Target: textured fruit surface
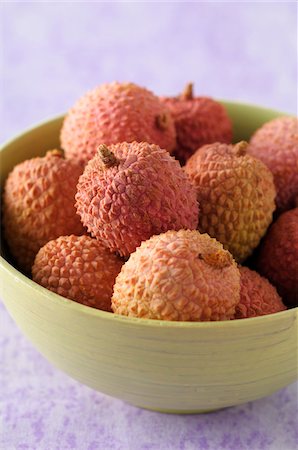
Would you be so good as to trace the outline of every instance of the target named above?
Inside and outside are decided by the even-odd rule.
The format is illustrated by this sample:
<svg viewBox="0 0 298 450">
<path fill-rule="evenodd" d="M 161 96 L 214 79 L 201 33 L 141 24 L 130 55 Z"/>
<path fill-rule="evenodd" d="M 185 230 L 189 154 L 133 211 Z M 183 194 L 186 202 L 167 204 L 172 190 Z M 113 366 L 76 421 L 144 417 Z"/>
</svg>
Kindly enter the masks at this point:
<svg viewBox="0 0 298 450">
<path fill-rule="evenodd" d="M 177 145 L 175 151 L 175 156 L 183 163 L 200 147 L 208 143 L 219 142 L 230 143 L 232 139 L 232 123 L 223 105 L 211 98 L 205 97 L 193 97 L 192 84 L 189 84 L 181 95 L 177 97 L 160 98 L 167 105 L 170 110 L 175 123 L 177 138 Z"/>
<path fill-rule="evenodd" d="M 249 153 L 263 161 L 267 165 L 274 175 L 274 180 L 277 192 L 277 199 L 276 197 L 277 208 L 279 212 L 295 207 L 295 199 L 298 194 L 298 119 L 291 117 L 281 117 L 266 123 L 252 136 L 248 150 Z"/>
<path fill-rule="evenodd" d="M 123 256 L 127 256 L 132 252 L 145 240 L 155 234 L 159 234 L 170 229 L 177 230 L 183 228 L 196 229 L 198 221 L 198 208 L 195 190 L 177 161 L 166 151 L 153 144 L 132 142 L 99 147 L 97 155 L 89 162 L 79 180 L 76 201 L 77 210 L 84 224 L 92 235 L 100 240 L 113 251 L 117 251 Z"/>
<path fill-rule="evenodd" d="M 61 145 L 68 157 L 74 157 L 86 162 L 94 156 L 98 145 L 103 144 L 109 145 L 121 142 L 144 141 L 157 144 L 162 148 L 172 151 L 176 143 L 174 122 L 167 107 L 151 92 L 132 83 L 115 83 L 104 84 L 87 93 L 77 101 L 65 118 L 61 132 Z"/>
<path fill-rule="evenodd" d="M 64 159 L 60 150 L 48 151 L 45 157 L 39 157 L 24 161 L 16 166 L 9 175 L 6 181 L 3 200 L 3 214 L 4 234 L 9 248 L 19 267 L 26 272 L 30 272 L 35 256 L 39 249 L 50 240 L 66 234 L 84 234 L 84 229 L 79 217 L 76 213 L 75 205 L 75 196 L 78 179 L 82 172 L 82 168 L 78 162 Z"/>
<path fill-rule="evenodd" d="M 62 296 L 94 308 L 111 311 L 111 298 L 115 279 L 121 269 L 123 263 L 120 258 L 108 251 L 102 244 L 88 236 L 71 236 L 62 236 L 55 240 L 50 241 L 40 249 L 36 256 L 32 270 L 33 280 L 44 287 Z"/>
<path fill-rule="evenodd" d="M 265 233 L 272 220 L 272 214 L 275 208 L 275 189 L 271 172 L 262 162 L 246 154 L 247 143 L 241 142 L 234 146 L 220 143 L 215 143 L 201 147 L 187 162 L 185 169 L 197 190 L 197 196 L 200 206 L 199 231 L 207 233 L 222 243 L 233 255 L 236 260 L 240 262 L 246 259 L 257 246 Z"/>
<path fill-rule="evenodd" d="M 240 291 L 240 301 L 236 307 L 235 319 L 239 319 L 253 317 L 270 314 L 285 310 L 286 308 L 283 303 L 274 286 L 270 284 L 268 280 L 260 275 L 256 272 L 246 267 L 239 267 L 240 273 L 240 282 L 241 286 Z"/>
<path fill-rule="evenodd" d="M 235 262 L 229 252 L 223 249 L 221 244 L 206 234 L 201 234 L 197 231 L 181 230 L 177 232 L 172 231 L 153 237 L 141 245 L 124 265 L 116 280 L 112 302 L 112 309 L 116 313 L 128 316 L 153 319 L 183 321 L 209 321 L 230 319 L 234 316 L 235 308 L 240 298 L 240 274 Z"/>
<path fill-rule="evenodd" d="M 257 262 L 257 269 L 262 274 L 276 287 L 284 302 L 288 306 L 298 306 L 298 207 L 280 215 L 276 222 L 272 225 L 264 239 L 261 246 Z"/>
</svg>

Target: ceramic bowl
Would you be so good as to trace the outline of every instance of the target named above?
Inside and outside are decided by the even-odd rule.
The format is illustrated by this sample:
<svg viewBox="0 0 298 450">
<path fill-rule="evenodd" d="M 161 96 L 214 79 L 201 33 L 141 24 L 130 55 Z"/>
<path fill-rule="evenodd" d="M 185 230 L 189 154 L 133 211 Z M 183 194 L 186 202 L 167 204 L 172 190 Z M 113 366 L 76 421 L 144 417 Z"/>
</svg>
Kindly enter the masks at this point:
<svg viewBox="0 0 298 450">
<path fill-rule="evenodd" d="M 294 381 L 297 377 L 297 308 L 271 315 L 251 319 L 205 323 L 171 322 L 129 318 L 93 309 L 63 298 L 41 287 L 15 269 L 5 256 L 1 260 L 1 296 L 9 312 L 19 327 L 41 353 L 54 365 L 75 379 L 101 392 L 124 400 L 138 406 L 164 412 L 189 413 L 209 411 L 240 404 L 266 396 Z M 44 154 L 46 150 L 59 146 L 59 131 L 64 117 L 58 117 L 28 131 L 6 144 L 1 150 L 1 184 L 14 165 L 28 158 Z M 234 140 L 248 139 L 252 132 L 264 122 L 284 114 L 279 112 L 243 104 L 224 102 L 234 124 Z"/>
</svg>

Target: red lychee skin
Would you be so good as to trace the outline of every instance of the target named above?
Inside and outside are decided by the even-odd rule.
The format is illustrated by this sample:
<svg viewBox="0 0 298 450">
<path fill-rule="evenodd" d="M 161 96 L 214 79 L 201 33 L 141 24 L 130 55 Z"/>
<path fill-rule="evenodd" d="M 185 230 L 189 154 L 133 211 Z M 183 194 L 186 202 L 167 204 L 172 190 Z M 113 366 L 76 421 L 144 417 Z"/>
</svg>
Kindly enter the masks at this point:
<svg viewBox="0 0 298 450">
<path fill-rule="evenodd" d="M 240 282 L 241 286 L 240 293 L 240 301 L 236 307 L 235 319 L 240 319 L 265 315 L 287 310 L 276 290 L 274 286 L 270 284 L 268 280 L 260 275 L 256 272 L 246 267 L 239 267 L 240 273 Z"/>
<path fill-rule="evenodd" d="M 186 89 L 183 94 L 177 97 L 160 98 L 168 107 L 174 120 L 177 136 L 177 145 L 175 151 L 175 156 L 184 164 L 191 155 L 201 146 L 215 142 L 231 143 L 232 139 L 232 123 L 223 105 L 209 97 L 193 97 L 192 88 L 191 84 L 186 87 Z"/>
<path fill-rule="evenodd" d="M 62 296 L 88 306 L 107 311 L 111 311 L 111 298 L 115 279 L 121 269 L 123 262 L 120 258 L 110 252 L 99 242 L 86 235 L 80 236 L 62 236 L 55 240 L 52 240 L 40 249 L 36 256 L 32 271 L 33 280 L 44 287 Z"/>
<path fill-rule="evenodd" d="M 89 162 L 79 180 L 76 201 L 77 210 L 83 223 L 92 235 L 103 242 L 111 251 L 118 252 L 122 256 L 127 256 L 132 252 L 145 240 L 149 239 L 152 235 L 162 233 L 170 229 L 177 230 L 183 228 L 196 229 L 198 222 L 198 207 L 195 190 L 177 161 L 166 151 L 153 144 L 132 142 L 134 143 L 123 143 L 109 146 L 99 146 L 98 154 Z"/>
<path fill-rule="evenodd" d="M 176 134 L 173 120 L 167 107 L 150 91 L 131 83 L 120 83 L 114 82 L 97 87 L 80 98 L 68 113 L 64 121 L 61 132 L 61 145 L 67 157 L 75 157 L 86 163 L 95 155 L 98 145 L 103 144 L 109 145 L 121 142 L 144 141 L 157 144 L 170 152 L 174 149 L 176 142 Z"/>
<path fill-rule="evenodd" d="M 257 270 L 263 275 L 276 287 L 284 302 L 288 306 L 298 306 L 298 208 L 295 208 L 280 215 L 276 222 L 271 226 L 261 245 L 257 261 Z"/>
<path fill-rule="evenodd" d="M 40 248 L 50 240 L 66 234 L 83 234 L 85 231 L 74 206 L 75 200 L 76 186 L 83 169 L 78 162 L 71 160 L 65 160 L 62 156 L 62 152 L 57 150 L 47 152 L 46 156 L 34 158 L 23 162 L 17 165 L 8 176 L 5 185 L 3 201 L 3 214 L 4 234 L 11 253 L 20 269 L 29 274 L 36 254 Z"/>
<path fill-rule="evenodd" d="M 276 201 L 278 213 L 295 207 L 295 199 L 298 195 L 298 119 L 291 117 L 280 117 L 264 124 L 261 128 L 257 130 L 250 140 L 250 144 L 248 150 L 249 153 L 263 161 L 273 173 L 275 185 L 277 190 L 277 196 Z"/>
<path fill-rule="evenodd" d="M 234 145 L 215 143 L 201 147 L 188 161 L 184 168 L 197 191 L 197 196 L 200 206 L 199 231 L 207 233 L 222 243 L 233 255 L 238 262 L 244 261 L 258 245 L 268 228 L 272 220 L 272 214 L 275 208 L 274 200 L 276 193 L 271 172 L 262 162 L 246 154 L 247 143 L 242 141 Z"/>
<path fill-rule="evenodd" d="M 177 321 L 210 321 L 231 319 L 235 313 L 235 308 L 240 299 L 240 274 L 235 262 L 229 252 L 223 249 L 222 245 L 214 239 L 210 238 L 207 234 L 202 235 L 197 231 L 181 230 L 177 231 L 170 231 L 152 238 L 142 243 L 123 266 L 121 271 L 116 279 L 112 301 L 112 308 L 115 313 L 132 317 Z"/>
</svg>

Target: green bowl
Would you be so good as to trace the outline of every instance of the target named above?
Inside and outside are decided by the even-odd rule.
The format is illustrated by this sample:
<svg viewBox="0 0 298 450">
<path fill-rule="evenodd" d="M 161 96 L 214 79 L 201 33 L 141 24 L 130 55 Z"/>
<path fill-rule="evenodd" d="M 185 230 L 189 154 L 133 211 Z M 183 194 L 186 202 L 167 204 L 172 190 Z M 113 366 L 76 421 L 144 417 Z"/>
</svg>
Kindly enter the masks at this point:
<svg viewBox="0 0 298 450">
<path fill-rule="evenodd" d="M 35 346 L 49 361 L 72 377 L 93 388 L 141 407 L 165 412 L 184 413 L 204 412 L 240 404 L 266 396 L 294 381 L 297 377 L 298 330 L 297 325 L 298 308 L 266 316 L 242 320 L 203 323 L 171 322 L 129 318 L 97 310 L 66 299 L 41 287 L 15 269 L 3 255 L 0 262 L 1 286 L 1 296 L 9 312 L 19 327 Z M 1 149 L 1 176 L 2 184 L 14 165 L 26 159 L 43 154 L 50 148 L 59 147 L 59 131 L 64 117 L 58 117 L 29 130 L 8 143 Z M 279 112 L 237 103 L 224 102 L 233 121 L 235 141 L 248 138 L 254 130 L 266 121 L 285 114 Z"/>
</svg>

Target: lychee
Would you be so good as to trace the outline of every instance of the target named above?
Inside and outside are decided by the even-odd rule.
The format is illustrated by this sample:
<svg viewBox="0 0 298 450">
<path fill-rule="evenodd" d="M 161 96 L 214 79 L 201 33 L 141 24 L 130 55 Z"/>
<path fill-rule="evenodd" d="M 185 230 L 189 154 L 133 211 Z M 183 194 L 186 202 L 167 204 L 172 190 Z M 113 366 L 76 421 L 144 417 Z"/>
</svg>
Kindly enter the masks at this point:
<svg viewBox="0 0 298 450">
<path fill-rule="evenodd" d="M 270 284 L 268 280 L 260 275 L 256 272 L 246 267 L 239 267 L 240 273 L 240 282 L 241 286 L 240 293 L 240 301 L 236 307 L 235 319 L 239 319 L 252 317 L 270 314 L 285 310 L 286 308 L 283 303 L 274 286 Z"/>
<path fill-rule="evenodd" d="M 272 214 L 275 208 L 275 189 L 272 175 L 269 169 L 260 161 L 246 154 L 247 143 L 242 141 L 234 146 L 220 143 L 215 143 L 201 147 L 187 162 L 185 169 L 197 191 L 197 196 L 200 206 L 199 231 L 207 233 L 222 243 L 233 255 L 236 260 L 240 262 L 246 259 L 257 246 L 265 233 L 272 220 Z"/>
<path fill-rule="evenodd" d="M 263 241 L 261 245 L 259 254 L 257 260 L 257 269 L 263 275 L 276 287 L 284 302 L 288 306 L 298 306 L 298 208 L 295 208 L 280 215 L 276 222 L 273 223 Z"/>
<path fill-rule="evenodd" d="M 170 229 L 177 230 L 183 228 L 196 229 L 198 221 L 198 207 L 195 190 L 177 161 L 165 150 L 160 149 L 157 145 L 146 143 L 124 143 L 108 146 L 100 145 L 97 154 L 86 166 L 83 174 L 79 180 L 76 201 L 77 210 L 84 224 L 92 235 L 102 241 L 111 251 L 118 252 L 122 256 L 127 256 L 132 252 L 145 240 L 156 234 L 162 233 Z"/>
<path fill-rule="evenodd" d="M 65 160 L 60 150 L 48 151 L 45 157 L 38 157 L 27 160 L 15 166 L 6 180 L 3 201 L 3 214 L 4 234 L 11 253 L 20 269 L 26 272 L 30 272 L 35 256 L 39 249 L 50 240 L 66 234 L 84 234 L 84 229 L 75 208 L 75 196 L 78 179 L 82 172 L 82 168 L 78 162 L 71 160 Z"/>
<path fill-rule="evenodd" d="M 181 321 L 209 321 L 231 319 L 235 313 L 235 308 L 240 298 L 240 274 L 232 255 L 218 242 L 205 234 L 201 234 L 197 231 L 182 230 L 178 231 L 169 231 L 165 233 L 151 238 L 147 241 L 142 243 L 123 266 L 121 271 L 116 279 L 112 301 L 112 308 L 115 313 L 133 317 L 164 320 Z"/>
<path fill-rule="evenodd" d="M 120 83 L 114 82 L 97 87 L 80 98 L 66 116 L 61 131 L 61 144 L 67 157 L 74 157 L 86 162 L 94 156 L 98 145 L 103 144 L 109 145 L 121 142 L 144 141 L 157 144 L 162 148 L 172 151 L 176 142 L 174 122 L 168 109 L 152 92 L 133 83 Z"/>
<path fill-rule="evenodd" d="M 97 240 L 85 235 L 79 236 L 69 235 L 71 236 L 62 236 L 55 240 L 50 241 L 40 249 L 36 256 L 32 270 L 33 280 L 44 287 L 64 297 L 89 306 L 107 311 L 111 311 L 111 298 L 115 279 L 121 269 L 123 263 L 120 258 L 110 252 Z"/>
<path fill-rule="evenodd" d="M 278 212 L 290 209 L 295 206 L 295 199 L 298 194 L 298 119 L 293 117 L 280 117 L 264 124 L 260 129 L 258 129 L 252 137 L 248 149 L 249 153 L 263 161 L 269 168 L 272 171 L 277 192 L 277 196 L 276 201 Z"/>
<path fill-rule="evenodd" d="M 193 92 L 193 85 L 189 83 L 182 94 L 176 97 L 160 98 L 169 108 L 174 120 L 177 134 L 177 145 L 175 151 L 175 156 L 184 164 L 189 157 L 200 147 L 208 143 L 219 142 L 230 143 L 232 139 L 232 123 L 223 105 L 209 97 L 194 97 Z"/>
</svg>

